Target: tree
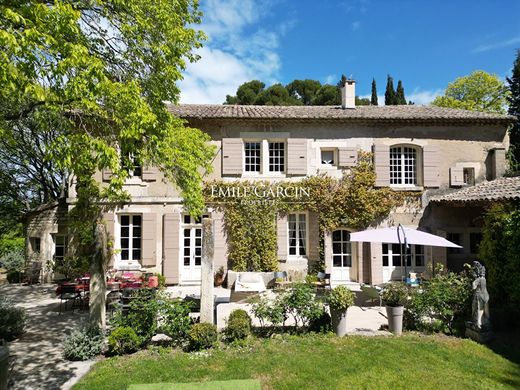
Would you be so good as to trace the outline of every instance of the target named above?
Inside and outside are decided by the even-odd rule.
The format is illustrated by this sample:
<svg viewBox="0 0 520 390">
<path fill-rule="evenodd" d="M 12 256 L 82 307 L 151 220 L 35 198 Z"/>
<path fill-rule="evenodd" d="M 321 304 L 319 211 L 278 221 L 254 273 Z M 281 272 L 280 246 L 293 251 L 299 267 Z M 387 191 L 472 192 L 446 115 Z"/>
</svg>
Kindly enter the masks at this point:
<svg viewBox="0 0 520 390">
<path fill-rule="evenodd" d="M 393 83 L 393 79 L 389 74 L 387 77 L 387 82 L 385 94 L 385 105 L 395 105 L 396 103 L 396 93 L 394 89 Z"/>
<path fill-rule="evenodd" d="M 295 80 L 285 86 L 291 96 L 292 97 L 300 101 L 305 105 L 311 105 L 314 99 L 317 92 L 321 86 L 320 82 L 316 80 L 304 79 L 306 80 Z"/>
<path fill-rule="evenodd" d="M 458 78 L 448 85 L 443 96 L 437 97 L 431 104 L 441 107 L 446 107 L 476 111 L 496 113 L 505 113 L 505 109 L 508 95 L 506 85 L 495 75 L 487 73 L 481 70 L 477 70 L 466 76 Z"/>
<path fill-rule="evenodd" d="M 405 105 L 407 104 L 404 90 L 401 79 L 398 82 L 396 94 L 396 104 L 399 105 Z"/>
<path fill-rule="evenodd" d="M 366 98 L 360 98 L 359 96 L 355 96 L 355 105 L 358 106 L 366 106 L 370 105 L 370 99 Z"/>
<path fill-rule="evenodd" d="M 91 321 L 104 325 L 105 272 L 110 248 L 102 220 L 102 213 L 129 198 L 123 186 L 128 173 L 126 169 L 136 158 L 144 165 L 158 166 L 167 179 L 180 187 L 186 210 L 200 216 L 203 206 L 201 171 L 211 168 L 210 162 L 214 152 L 207 142 L 209 138 L 199 130 L 186 127 L 182 120 L 175 118 L 166 111 L 163 101 L 178 102 L 179 91 L 176 84 L 187 62 L 199 59 L 192 51 L 201 45 L 204 35 L 191 27 L 201 22 L 197 2 L 191 0 L 167 1 L 134 0 L 131 7 L 124 2 L 78 1 L 73 0 L 55 1 L 24 0 L 4 2 L 0 16 L 2 54 L 0 58 L 0 136 L 19 141 L 24 131 L 56 131 L 56 136 L 45 141 L 44 160 L 52 163 L 54 167 L 74 177 L 77 201 L 71 212 L 74 254 L 91 265 Z M 94 180 L 94 174 L 101 169 L 111 169 L 111 182 L 102 187 Z M 15 141 L 17 148 L 23 148 L 23 142 Z"/>
<path fill-rule="evenodd" d="M 509 105 L 508 114 L 516 117 L 518 119 L 509 130 L 511 146 L 510 166 L 514 170 L 520 170 L 520 93 L 520 50 L 517 50 L 516 57 L 513 65 L 512 74 L 507 80 L 509 91 L 509 95 L 507 98 Z"/>
<path fill-rule="evenodd" d="M 281 106 L 298 105 L 302 105 L 301 101 L 291 96 L 288 91 L 283 85 L 278 83 L 279 84 L 275 84 L 259 93 L 255 101 L 255 104 L 262 105 Z"/>
<path fill-rule="evenodd" d="M 376 82 L 374 78 L 373 78 L 372 82 L 371 91 L 371 97 L 370 104 L 376 106 L 378 105 L 378 100 L 377 93 Z"/>
<path fill-rule="evenodd" d="M 246 82 L 240 85 L 237 90 L 236 96 L 227 95 L 225 104 L 230 104 L 249 105 L 258 104 L 256 101 L 261 92 L 263 92 L 265 87 L 264 83 L 258 80 L 251 80 L 253 81 Z"/>
<path fill-rule="evenodd" d="M 339 87 L 328 84 L 324 84 L 317 92 L 312 105 L 337 105 L 341 104 L 341 97 Z"/>
</svg>

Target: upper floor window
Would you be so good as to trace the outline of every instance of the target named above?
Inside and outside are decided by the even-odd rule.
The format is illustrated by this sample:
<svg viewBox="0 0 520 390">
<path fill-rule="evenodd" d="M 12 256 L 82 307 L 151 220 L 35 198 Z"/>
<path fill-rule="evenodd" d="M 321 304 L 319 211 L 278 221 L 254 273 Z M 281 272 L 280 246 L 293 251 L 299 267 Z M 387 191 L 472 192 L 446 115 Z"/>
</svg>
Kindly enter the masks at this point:
<svg viewBox="0 0 520 390">
<path fill-rule="evenodd" d="M 139 159 L 131 154 L 127 154 L 124 158 L 121 159 L 121 163 L 123 167 L 128 173 L 128 177 L 130 178 L 137 177 L 141 177 L 142 173 L 142 167 L 140 162 Z"/>
<path fill-rule="evenodd" d="M 141 260 L 141 251 L 142 245 L 141 241 L 142 235 L 142 215 L 120 215 L 120 238 L 121 260 Z"/>
<path fill-rule="evenodd" d="M 330 166 L 336 165 L 337 161 L 336 162 L 335 154 L 336 154 L 334 149 L 327 149 L 322 148 L 320 151 L 321 165 Z"/>
<path fill-rule="evenodd" d="M 417 185 L 417 151 L 414 147 L 406 146 L 395 146 L 390 148 L 390 185 L 412 186 Z"/>
<path fill-rule="evenodd" d="M 245 173 L 258 173 L 262 174 L 271 173 L 284 173 L 286 168 L 286 142 L 279 140 L 248 140 L 244 141 L 244 145 L 243 149 L 244 157 L 243 161 L 244 165 L 243 168 Z"/>
<path fill-rule="evenodd" d="M 307 256 L 307 247 L 306 249 L 307 241 L 307 230 L 306 213 L 293 213 L 288 215 L 289 250 L 289 256 Z"/>
<path fill-rule="evenodd" d="M 244 146 L 245 156 L 245 172 L 261 172 L 261 142 L 245 142 Z"/>
<path fill-rule="evenodd" d="M 269 142 L 269 172 L 285 172 L 285 142 Z"/>
<path fill-rule="evenodd" d="M 464 168 L 463 169 L 463 176 L 464 184 L 470 186 L 474 186 L 475 184 L 475 169 L 472 167 L 466 167 Z"/>
</svg>

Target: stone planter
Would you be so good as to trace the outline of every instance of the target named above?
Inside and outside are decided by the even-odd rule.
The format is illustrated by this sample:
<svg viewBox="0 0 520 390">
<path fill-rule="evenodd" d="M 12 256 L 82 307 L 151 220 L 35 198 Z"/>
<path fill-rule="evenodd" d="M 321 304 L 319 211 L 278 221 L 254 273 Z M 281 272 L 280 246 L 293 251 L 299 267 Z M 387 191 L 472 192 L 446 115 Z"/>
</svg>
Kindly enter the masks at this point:
<svg viewBox="0 0 520 390">
<path fill-rule="evenodd" d="M 388 306 L 387 304 L 386 309 L 388 321 L 389 331 L 396 335 L 401 335 L 402 333 L 403 316 L 404 310 L 404 306 Z"/>
<path fill-rule="evenodd" d="M 347 331 L 347 310 L 335 310 L 331 308 L 331 317 L 333 330 L 335 331 L 336 335 L 341 337 L 346 335 Z"/>
</svg>

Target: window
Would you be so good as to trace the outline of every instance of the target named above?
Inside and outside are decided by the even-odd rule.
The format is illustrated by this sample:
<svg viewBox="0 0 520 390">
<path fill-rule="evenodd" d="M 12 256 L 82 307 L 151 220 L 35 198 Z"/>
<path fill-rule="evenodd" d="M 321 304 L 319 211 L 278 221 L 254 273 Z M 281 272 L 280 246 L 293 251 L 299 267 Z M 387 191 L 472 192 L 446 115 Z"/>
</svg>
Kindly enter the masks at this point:
<svg viewBox="0 0 520 390">
<path fill-rule="evenodd" d="M 395 185 L 408 186 L 417 184 L 417 153 L 415 147 L 397 146 L 390 148 L 390 184 Z"/>
<path fill-rule="evenodd" d="M 285 172 L 285 142 L 269 142 L 269 172 Z"/>
<path fill-rule="evenodd" d="M 32 253 L 34 253 L 39 254 L 41 251 L 41 241 L 40 237 L 30 237 L 30 244 Z"/>
<path fill-rule="evenodd" d="M 141 164 L 137 158 L 130 154 L 127 154 L 127 157 L 122 159 L 121 163 L 124 169 L 128 172 L 128 176 L 129 178 L 136 177 L 141 177 L 142 173 L 142 168 Z"/>
<path fill-rule="evenodd" d="M 336 161 L 335 160 L 335 151 L 332 149 L 321 149 L 321 164 L 330 166 L 335 165 Z"/>
<path fill-rule="evenodd" d="M 460 233 L 447 233 L 447 237 L 446 235 L 447 240 L 452 242 L 458 245 L 462 245 L 462 234 Z M 459 254 L 463 253 L 462 248 L 447 248 L 447 253 L 450 254 Z"/>
<path fill-rule="evenodd" d="M 476 185 L 475 184 L 475 169 L 473 168 L 463 168 L 463 176 L 464 184 L 470 186 Z"/>
<path fill-rule="evenodd" d="M 406 267 L 412 267 L 412 261 L 413 259 L 413 266 L 418 267 L 424 267 L 426 262 L 426 258 L 425 254 L 424 247 L 419 245 L 410 245 L 407 250 L 403 244 L 403 256 L 406 252 Z M 382 262 L 384 267 L 387 267 L 391 264 L 392 267 L 401 267 L 401 244 L 383 244 L 383 249 Z"/>
<path fill-rule="evenodd" d="M 482 234 L 480 233 L 470 233 L 470 253 L 473 254 L 477 254 L 479 249 L 480 243 L 482 240 Z"/>
<path fill-rule="evenodd" d="M 306 251 L 306 229 L 307 231 L 306 222 L 306 214 L 301 213 L 289 214 L 288 219 L 289 241 L 289 256 L 306 256 L 307 252 Z"/>
<path fill-rule="evenodd" d="M 64 259 L 67 253 L 67 236 L 63 235 L 55 235 L 54 238 L 55 245 L 54 260 L 56 264 L 63 264 Z"/>
<path fill-rule="evenodd" d="M 245 154 L 245 172 L 261 172 L 261 142 L 245 142 L 244 148 Z"/>
<path fill-rule="evenodd" d="M 350 235 L 348 231 L 344 230 L 335 230 L 332 235 L 333 262 L 333 267 L 352 267 L 352 248 L 350 240 Z"/>
<path fill-rule="evenodd" d="M 414 247 L 415 253 L 415 266 L 419 267 L 423 267 L 425 264 L 425 258 L 424 247 L 419 245 L 415 245 Z"/>
<path fill-rule="evenodd" d="M 142 235 L 142 219 L 141 215 L 120 215 L 120 236 L 121 260 L 125 261 L 132 260 L 134 261 L 141 260 L 141 251 L 142 245 L 141 241 Z"/>
</svg>

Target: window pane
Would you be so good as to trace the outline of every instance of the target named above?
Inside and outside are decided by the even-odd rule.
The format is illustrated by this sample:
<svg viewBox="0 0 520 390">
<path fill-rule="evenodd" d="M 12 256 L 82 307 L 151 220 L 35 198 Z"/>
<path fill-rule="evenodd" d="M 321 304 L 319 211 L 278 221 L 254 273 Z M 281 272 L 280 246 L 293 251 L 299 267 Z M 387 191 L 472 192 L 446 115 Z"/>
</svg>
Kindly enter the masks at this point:
<svg viewBox="0 0 520 390">
<path fill-rule="evenodd" d="M 126 249 L 129 248 L 129 239 L 127 238 L 121 238 L 121 247 L 122 249 Z"/>
<path fill-rule="evenodd" d="M 333 254 L 339 254 L 343 253 L 341 251 L 342 247 L 341 249 L 341 243 L 333 243 Z"/>
<path fill-rule="evenodd" d="M 189 266 L 190 264 L 190 257 L 184 257 L 184 266 Z"/>
<path fill-rule="evenodd" d="M 201 264 L 201 257 L 196 256 L 195 259 L 195 264 L 196 266 L 200 266 Z"/>
<path fill-rule="evenodd" d="M 129 237 L 129 227 L 121 227 L 121 237 Z"/>
<path fill-rule="evenodd" d="M 245 172 L 260 172 L 261 164 L 261 146 L 260 142 L 246 142 L 244 146 L 245 154 Z"/>
<path fill-rule="evenodd" d="M 129 251 L 127 249 L 123 249 L 121 252 L 121 259 L 124 260 L 128 260 L 129 258 Z"/>
<path fill-rule="evenodd" d="M 342 259 L 341 255 L 337 255 L 333 256 L 333 266 L 336 267 L 341 267 L 342 265 Z"/>
<path fill-rule="evenodd" d="M 141 227 L 138 227 L 134 226 L 133 229 L 133 237 L 137 238 L 141 238 Z"/>
<path fill-rule="evenodd" d="M 130 217 L 127 215 L 122 215 L 121 218 L 121 225 L 126 226 L 130 225 L 129 224 Z"/>
<path fill-rule="evenodd" d="M 134 260 L 140 260 L 141 258 L 141 250 L 139 249 L 135 249 L 132 251 L 133 259 Z"/>
<path fill-rule="evenodd" d="M 140 215 L 134 215 L 133 218 L 133 225 L 136 226 L 140 226 L 141 224 L 141 219 L 142 219 Z"/>
<path fill-rule="evenodd" d="M 482 234 L 480 233 L 470 233 L 470 253 L 473 254 L 477 254 L 478 252 L 480 243 L 482 239 Z"/>
<path fill-rule="evenodd" d="M 461 245 L 462 241 L 462 237 L 461 233 L 447 233 L 447 240 L 452 242 L 458 245 Z M 462 248 L 447 248 L 447 253 L 450 254 L 458 254 L 463 253 Z"/>
<path fill-rule="evenodd" d="M 339 230 L 337 230 L 333 232 L 332 237 L 333 241 L 341 241 L 341 231 Z"/>
<path fill-rule="evenodd" d="M 269 172 L 284 172 L 285 168 L 285 143 L 281 142 L 269 142 Z"/>
<path fill-rule="evenodd" d="M 184 223 L 186 224 L 190 224 L 191 220 L 190 215 L 184 215 Z"/>
<path fill-rule="evenodd" d="M 401 266 L 401 258 L 398 254 L 397 256 L 392 256 L 392 265 L 395 266 Z"/>
<path fill-rule="evenodd" d="M 351 256 L 344 256 L 344 266 L 347 267 L 351 267 L 352 265 L 352 261 Z"/>
<path fill-rule="evenodd" d="M 333 165 L 334 163 L 334 151 L 330 150 L 322 150 L 321 153 L 321 163 L 325 165 Z"/>
<path fill-rule="evenodd" d="M 141 239 L 139 238 L 133 238 L 132 243 L 134 249 L 140 249 L 141 247 Z"/>
<path fill-rule="evenodd" d="M 387 255 L 383 255 L 382 258 L 382 262 L 384 267 L 387 267 L 388 265 L 388 257 Z"/>
<path fill-rule="evenodd" d="M 382 249 L 384 255 L 385 253 L 385 255 L 389 253 L 389 244 L 383 244 Z"/>
<path fill-rule="evenodd" d="M 416 164 L 417 162 L 416 149 L 412 147 L 404 147 L 398 146 L 390 148 L 390 184 L 396 184 L 415 185 L 417 182 L 417 173 Z"/>
</svg>

